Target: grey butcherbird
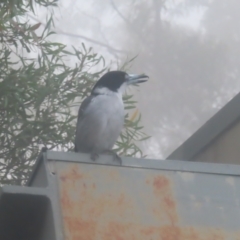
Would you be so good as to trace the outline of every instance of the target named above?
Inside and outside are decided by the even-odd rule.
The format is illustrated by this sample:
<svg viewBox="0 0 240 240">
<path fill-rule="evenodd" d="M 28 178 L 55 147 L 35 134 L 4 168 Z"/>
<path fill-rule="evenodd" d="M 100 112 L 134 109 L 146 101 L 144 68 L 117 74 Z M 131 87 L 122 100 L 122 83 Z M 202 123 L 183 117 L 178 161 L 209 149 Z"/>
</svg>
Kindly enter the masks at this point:
<svg viewBox="0 0 240 240">
<path fill-rule="evenodd" d="M 140 83 L 147 81 L 148 77 L 144 74 L 139 75 L 131 74 L 121 71 L 110 71 L 102 76 L 97 82 L 91 91 L 91 95 L 84 100 L 79 108 L 75 141 L 75 152 L 90 153 L 92 161 L 96 159 L 100 153 L 110 153 L 114 154 L 114 157 L 121 162 L 121 158 L 116 153 L 112 151 L 114 144 L 119 136 L 124 124 L 124 107 L 122 97 L 122 95 L 128 85 Z"/>
</svg>

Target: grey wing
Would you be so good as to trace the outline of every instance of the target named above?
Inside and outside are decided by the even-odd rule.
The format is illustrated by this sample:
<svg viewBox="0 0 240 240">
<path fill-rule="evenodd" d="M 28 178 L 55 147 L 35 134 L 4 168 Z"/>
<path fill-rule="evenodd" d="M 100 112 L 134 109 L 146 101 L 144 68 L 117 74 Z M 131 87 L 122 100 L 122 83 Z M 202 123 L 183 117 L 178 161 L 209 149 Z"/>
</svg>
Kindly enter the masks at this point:
<svg viewBox="0 0 240 240">
<path fill-rule="evenodd" d="M 94 96 L 90 96 L 86 98 L 82 103 L 79 109 L 78 114 L 77 124 L 76 129 L 75 144 L 74 151 L 76 152 L 78 151 L 76 142 L 78 131 L 78 129 L 84 117 L 85 113 L 85 111 L 87 107 L 90 103 L 92 100 Z"/>
</svg>

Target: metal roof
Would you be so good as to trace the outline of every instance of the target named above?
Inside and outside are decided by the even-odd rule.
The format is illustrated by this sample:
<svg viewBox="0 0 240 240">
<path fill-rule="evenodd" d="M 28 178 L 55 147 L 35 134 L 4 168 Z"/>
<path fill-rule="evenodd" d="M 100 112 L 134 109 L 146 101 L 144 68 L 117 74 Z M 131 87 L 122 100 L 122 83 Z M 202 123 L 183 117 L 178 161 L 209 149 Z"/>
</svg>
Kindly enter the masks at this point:
<svg viewBox="0 0 240 240">
<path fill-rule="evenodd" d="M 167 159 L 182 160 L 186 160 L 190 161 L 199 153 L 203 150 L 210 144 L 218 137 L 228 129 L 240 119 L 240 92 L 230 101 L 218 112 L 201 127 L 189 138 L 181 145 L 167 157 Z"/>
<path fill-rule="evenodd" d="M 148 239 L 209 240 L 216 239 L 233 240 L 240 239 L 239 223 L 240 219 L 239 197 L 240 193 L 238 186 L 240 182 L 240 165 L 233 165 L 178 161 L 166 161 L 146 159 L 122 158 L 122 165 L 112 159 L 112 156 L 101 155 L 97 161 L 93 162 L 88 154 L 83 154 L 71 152 L 59 152 L 47 151 L 40 154 L 35 168 L 27 186 L 5 186 L 0 189 L 0 239 L 9 240 L 19 239 L 24 240 L 34 239 L 39 240 L 60 240 L 87 239 L 91 240 L 130 239 L 144 240 Z"/>
</svg>

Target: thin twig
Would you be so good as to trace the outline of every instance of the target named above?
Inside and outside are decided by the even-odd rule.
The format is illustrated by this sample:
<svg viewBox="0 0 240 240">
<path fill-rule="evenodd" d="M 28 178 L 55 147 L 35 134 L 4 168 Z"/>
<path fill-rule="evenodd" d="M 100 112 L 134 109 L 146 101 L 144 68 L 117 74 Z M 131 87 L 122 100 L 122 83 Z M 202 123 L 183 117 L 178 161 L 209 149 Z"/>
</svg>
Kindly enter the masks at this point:
<svg viewBox="0 0 240 240">
<path fill-rule="evenodd" d="M 56 29 L 52 29 L 58 34 L 64 35 L 76 38 L 81 38 L 85 40 L 101 46 L 106 48 L 110 50 L 110 51 L 114 51 L 122 54 L 126 54 L 127 52 L 127 51 L 116 49 L 112 47 L 107 44 L 100 42 L 96 40 L 94 40 L 88 37 L 82 35 L 70 33 L 69 32 L 65 32 L 59 29 L 55 28 Z M 36 18 L 28 14 L 27 14 L 30 18 L 40 23 L 44 26 L 46 26 L 46 24 L 40 21 Z"/>
</svg>

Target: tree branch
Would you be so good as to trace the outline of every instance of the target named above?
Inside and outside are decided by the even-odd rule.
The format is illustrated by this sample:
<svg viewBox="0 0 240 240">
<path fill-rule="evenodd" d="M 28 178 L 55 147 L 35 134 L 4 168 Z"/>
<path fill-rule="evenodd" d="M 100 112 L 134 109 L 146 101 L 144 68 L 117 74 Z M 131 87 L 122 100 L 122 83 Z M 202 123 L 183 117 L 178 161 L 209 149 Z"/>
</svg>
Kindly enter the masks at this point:
<svg viewBox="0 0 240 240">
<path fill-rule="evenodd" d="M 59 29 L 54 29 L 57 34 L 65 35 L 68 36 L 76 38 L 80 38 L 93 43 L 101 46 L 106 48 L 110 51 L 113 51 L 118 53 L 125 54 L 128 52 L 126 51 L 117 49 L 112 47 L 107 44 L 100 42 L 96 40 L 94 40 L 88 37 L 82 35 L 70 33 L 69 32 L 65 32 Z M 40 21 L 36 18 L 28 14 L 27 14 L 30 18 L 40 23 L 42 24 L 40 25 L 46 26 L 46 24 Z"/>
</svg>

